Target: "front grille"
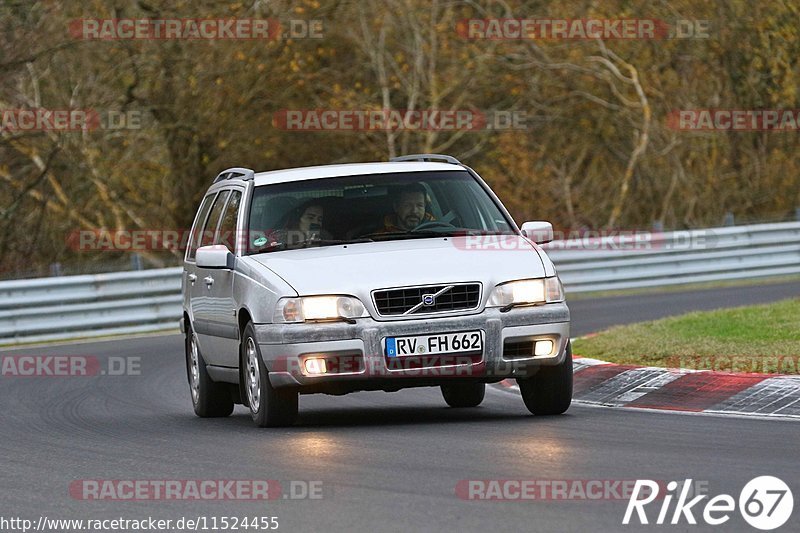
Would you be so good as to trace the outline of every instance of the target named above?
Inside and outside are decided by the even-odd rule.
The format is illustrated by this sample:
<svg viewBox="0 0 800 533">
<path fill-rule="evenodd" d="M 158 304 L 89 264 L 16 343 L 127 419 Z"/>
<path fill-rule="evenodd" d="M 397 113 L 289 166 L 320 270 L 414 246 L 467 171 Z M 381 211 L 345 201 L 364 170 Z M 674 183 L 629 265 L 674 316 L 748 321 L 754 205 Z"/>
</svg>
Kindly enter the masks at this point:
<svg viewBox="0 0 800 533">
<path fill-rule="evenodd" d="M 529 358 L 534 357 L 534 341 L 506 341 L 504 344 L 503 353 L 503 358 L 508 359 Z"/>
<path fill-rule="evenodd" d="M 376 308 L 379 314 L 385 316 L 416 315 L 476 308 L 479 304 L 481 288 L 480 283 L 471 283 L 467 284 L 459 284 L 416 287 L 383 290 L 375 291 L 373 295 Z M 421 305 L 424 295 L 432 295 L 437 294 L 435 301 L 432 305 Z"/>
</svg>

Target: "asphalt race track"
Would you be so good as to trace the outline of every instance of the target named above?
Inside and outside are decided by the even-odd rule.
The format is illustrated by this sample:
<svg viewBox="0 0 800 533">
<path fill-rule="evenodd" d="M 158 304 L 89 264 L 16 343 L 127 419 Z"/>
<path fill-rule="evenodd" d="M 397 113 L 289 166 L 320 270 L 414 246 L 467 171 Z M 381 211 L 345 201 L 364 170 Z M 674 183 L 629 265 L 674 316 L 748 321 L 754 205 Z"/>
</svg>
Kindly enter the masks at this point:
<svg viewBox="0 0 800 533">
<path fill-rule="evenodd" d="M 794 281 L 732 287 L 703 289 L 688 292 L 680 291 L 671 291 L 630 296 L 617 296 L 594 299 L 577 299 L 569 302 L 569 292 L 567 296 L 572 316 L 572 336 L 579 336 L 615 325 L 651 320 L 692 311 L 698 311 L 774 302 L 783 299 L 800 297 L 800 282 Z"/>
<path fill-rule="evenodd" d="M 317 395 L 300 397 L 300 421 L 294 428 L 257 430 L 241 405 L 229 419 L 201 420 L 192 413 L 184 369 L 182 337 L 175 335 L 3 351 L 3 355 L 92 355 L 104 365 L 108 357 L 141 357 L 141 375 L 74 377 L 0 377 L 3 412 L 0 427 L 2 516 L 29 518 L 117 518 L 278 517 L 281 531 L 642 531 L 646 526 L 620 524 L 628 501 L 620 499 L 549 501 L 479 501 L 460 498 L 455 491 L 460 480 L 632 480 L 646 478 L 665 482 L 693 478 L 712 496 L 726 492 L 737 500 L 744 483 L 759 475 L 776 475 L 789 484 L 798 500 L 800 422 L 749 419 L 572 406 L 566 415 L 550 418 L 530 416 L 518 396 L 492 387 L 480 408 L 460 410 L 447 408 L 437 389 L 412 389 L 390 394 L 375 392 L 336 397 Z M 268 501 L 136 501 L 84 500 L 70 494 L 70 484 L 82 479 L 129 480 L 269 479 L 279 481 L 286 497 L 292 481 L 321 481 L 322 499 L 279 498 Z M 574 301 L 574 334 L 579 335 L 604 326 L 678 313 L 685 310 L 768 301 L 800 294 L 800 283 Z M 753 531 L 736 511 L 724 526 L 652 525 L 660 531 Z M 789 522 L 777 531 L 800 531 L 799 501 Z M 660 501 L 646 508 L 652 524 L 660 509 Z M 702 502 L 693 513 L 702 524 Z"/>
</svg>

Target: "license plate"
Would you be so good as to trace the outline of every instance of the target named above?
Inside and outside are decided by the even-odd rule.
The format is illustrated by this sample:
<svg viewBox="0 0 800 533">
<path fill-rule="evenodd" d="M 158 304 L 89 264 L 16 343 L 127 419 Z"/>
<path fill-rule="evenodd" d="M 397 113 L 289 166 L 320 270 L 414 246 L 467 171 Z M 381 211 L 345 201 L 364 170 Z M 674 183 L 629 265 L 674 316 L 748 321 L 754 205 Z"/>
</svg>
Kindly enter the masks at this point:
<svg viewBox="0 0 800 533">
<path fill-rule="evenodd" d="M 387 357 L 399 357 L 456 353 L 470 353 L 483 352 L 484 332 L 479 330 L 465 332 L 430 335 L 395 337 L 386 337 L 385 344 Z"/>
</svg>

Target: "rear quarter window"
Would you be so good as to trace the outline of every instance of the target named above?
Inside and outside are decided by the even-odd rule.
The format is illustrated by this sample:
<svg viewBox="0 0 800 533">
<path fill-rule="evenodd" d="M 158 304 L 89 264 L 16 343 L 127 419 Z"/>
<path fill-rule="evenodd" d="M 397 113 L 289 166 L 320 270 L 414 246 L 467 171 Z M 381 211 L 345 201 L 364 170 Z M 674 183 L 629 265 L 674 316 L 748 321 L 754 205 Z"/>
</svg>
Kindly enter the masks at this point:
<svg viewBox="0 0 800 533">
<path fill-rule="evenodd" d="M 188 242 L 187 260 L 195 260 L 199 231 L 203 228 L 213 201 L 215 197 L 215 194 L 210 194 L 205 196 L 198 210 Z"/>
<path fill-rule="evenodd" d="M 213 244 L 216 237 L 216 232 L 230 191 L 221 191 L 217 197 L 209 214 L 202 232 L 199 235 L 199 243 L 198 247 L 201 247 Z"/>
</svg>

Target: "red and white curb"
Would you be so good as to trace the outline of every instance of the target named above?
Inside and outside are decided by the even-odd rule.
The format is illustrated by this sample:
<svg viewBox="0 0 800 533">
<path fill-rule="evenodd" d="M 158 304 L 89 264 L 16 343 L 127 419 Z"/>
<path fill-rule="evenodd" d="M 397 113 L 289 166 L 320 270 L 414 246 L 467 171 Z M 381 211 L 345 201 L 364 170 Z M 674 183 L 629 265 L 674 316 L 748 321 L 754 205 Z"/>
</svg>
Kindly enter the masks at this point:
<svg viewBox="0 0 800 533">
<path fill-rule="evenodd" d="M 580 404 L 600 406 L 662 410 L 698 413 L 800 419 L 800 376 L 772 375 L 647 367 L 614 364 L 587 358 L 575 357 L 573 363 L 574 380 L 573 391 L 573 401 Z M 518 390 L 515 380 L 508 379 L 499 383 L 504 388 Z"/>
</svg>

